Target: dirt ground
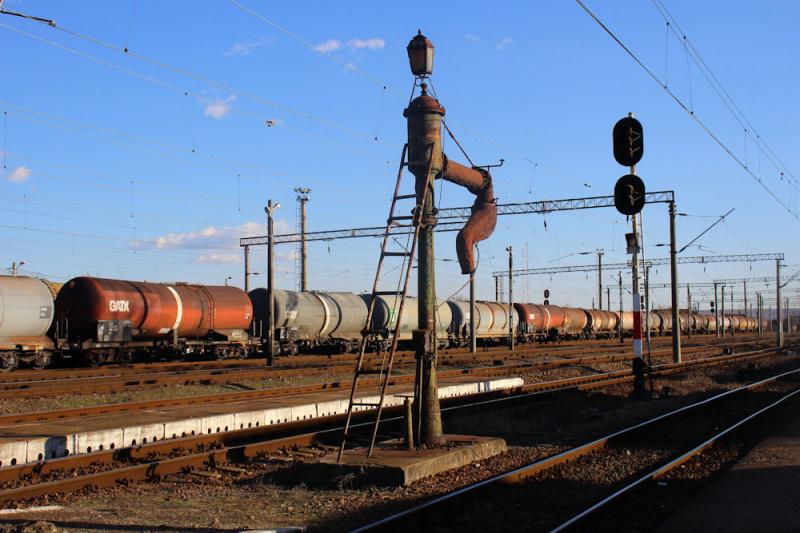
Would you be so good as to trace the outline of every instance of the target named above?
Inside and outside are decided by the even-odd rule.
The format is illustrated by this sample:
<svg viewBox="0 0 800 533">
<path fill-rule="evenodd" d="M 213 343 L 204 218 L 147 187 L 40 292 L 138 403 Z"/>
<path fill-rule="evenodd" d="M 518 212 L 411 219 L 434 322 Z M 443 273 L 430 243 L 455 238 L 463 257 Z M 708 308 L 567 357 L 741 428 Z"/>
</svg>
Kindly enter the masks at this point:
<svg viewBox="0 0 800 533">
<path fill-rule="evenodd" d="M 217 531 L 282 527 L 300 527 L 319 531 L 344 530 L 399 510 L 427 498 L 514 468 L 651 416 L 698 400 L 713 393 L 739 386 L 743 379 L 751 380 L 774 369 L 798 367 L 798 360 L 783 358 L 762 369 L 742 370 L 743 364 L 717 368 L 695 369 L 685 374 L 658 379 L 654 383 L 655 398 L 651 401 L 630 401 L 630 386 L 621 386 L 583 393 L 573 392 L 552 393 L 501 411 L 484 411 L 468 415 L 451 412 L 445 414 L 445 432 L 501 436 L 508 441 L 509 451 L 494 458 L 422 480 L 407 487 L 354 489 L 344 482 L 324 490 L 309 488 L 291 475 L 292 463 L 280 461 L 240 464 L 241 472 L 214 471 L 207 474 L 180 474 L 154 482 L 94 491 L 37 502 L 37 505 L 61 505 L 57 510 L 0 517 L 0 521 L 11 525 L 33 520 L 47 520 L 65 531 L 90 531 L 107 530 L 113 525 L 113 531 Z"/>
</svg>

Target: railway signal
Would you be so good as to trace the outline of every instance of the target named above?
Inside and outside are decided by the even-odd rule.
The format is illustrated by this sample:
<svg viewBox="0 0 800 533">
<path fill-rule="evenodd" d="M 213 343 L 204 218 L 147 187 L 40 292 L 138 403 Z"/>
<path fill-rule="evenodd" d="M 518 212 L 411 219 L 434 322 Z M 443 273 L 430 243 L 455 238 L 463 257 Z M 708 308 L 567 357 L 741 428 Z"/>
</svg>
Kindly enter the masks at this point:
<svg viewBox="0 0 800 533">
<path fill-rule="evenodd" d="M 642 179 L 634 174 L 628 174 L 619 178 L 614 187 L 614 200 L 616 209 L 622 214 L 629 216 L 637 214 L 642 210 L 645 204 L 645 185 Z"/>
<path fill-rule="evenodd" d="M 613 129 L 613 151 L 615 160 L 621 165 L 626 166 L 635 166 L 642 158 L 644 149 L 643 142 L 643 128 L 641 123 L 636 119 L 630 116 L 618 120 Z"/>
</svg>

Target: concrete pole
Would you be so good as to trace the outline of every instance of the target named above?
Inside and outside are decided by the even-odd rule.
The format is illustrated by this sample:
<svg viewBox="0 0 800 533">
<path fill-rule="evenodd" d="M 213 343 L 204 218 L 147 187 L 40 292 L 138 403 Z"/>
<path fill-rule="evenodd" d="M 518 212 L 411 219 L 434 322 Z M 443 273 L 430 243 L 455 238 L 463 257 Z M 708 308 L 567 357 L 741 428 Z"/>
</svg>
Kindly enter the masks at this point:
<svg viewBox="0 0 800 533">
<path fill-rule="evenodd" d="M 498 276 L 494 276 L 495 284 L 495 301 L 499 302 L 500 298 L 500 277 Z"/>
<path fill-rule="evenodd" d="M 619 302 L 619 306 L 620 316 L 622 316 L 623 310 L 623 292 L 622 273 L 618 271 Z M 621 344 L 624 343 L 623 331 L 622 324 L 622 320 L 620 320 L 620 325 L 618 329 L 619 339 Z"/>
<path fill-rule="evenodd" d="M 721 337 L 724 338 L 725 336 L 725 285 L 721 285 L 721 310 L 720 312 L 721 314 Z"/>
<path fill-rule="evenodd" d="M 507 246 L 508 256 L 508 268 L 509 272 L 508 277 L 508 290 L 509 294 L 508 301 L 508 326 L 509 344 L 510 350 L 514 350 L 514 343 L 513 324 L 511 319 L 513 311 L 513 253 L 512 246 Z"/>
<path fill-rule="evenodd" d="M 645 277 L 645 324 L 646 340 L 648 355 L 650 352 L 651 347 L 650 314 L 649 282 L 650 267 L 648 264 L 644 269 Z"/>
<path fill-rule="evenodd" d="M 610 289 L 611 291 L 610 287 L 607 287 L 606 294 L 607 311 L 610 312 L 611 310 Z"/>
<path fill-rule="evenodd" d="M 760 292 L 756 292 L 756 314 L 758 322 L 757 327 L 757 331 L 759 336 L 763 334 L 763 328 L 762 321 L 763 319 L 761 306 L 762 308 L 761 296 Z"/>
<path fill-rule="evenodd" d="M 783 347 L 784 338 L 783 337 L 782 309 L 781 302 L 781 269 L 780 258 L 776 262 L 776 305 L 777 323 L 776 321 L 777 329 L 777 348 L 779 349 Z"/>
<path fill-rule="evenodd" d="M 677 363 L 681 362 L 681 351 L 680 332 L 678 312 L 678 281 L 675 220 L 676 216 L 676 210 L 675 201 L 669 202 L 670 246 L 671 293 L 672 309 L 672 332 L 673 362 Z"/>
<path fill-rule="evenodd" d="M 250 252 L 249 245 L 245 245 L 243 250 L 244 254 L 244 291 L 249 293 L 249 279 L 250 275 L 249 264 L 249 260 Z"/>
<path fill-rule="evenodd" d="M 309 200 L 309 198 L 306 191 L 310 192 L 310 189 L 301 189 L 301 193 L 297 200 L 300 202 L 300 224 L 301 240 L 300 244 L 301 260 L 300 285 L 300 291 L 304 292 L 308 290 L 307 275 L 307 243 L 306 236 L 307 232 L 306 205 Z"/>
<path fill-rule="evenodd" d="M 637 215 L 632 215 L 632 230 L 634 242 L 634 248 L 632 256 L 632 283 L 633 315 L 633 339 L 634 357 L 632 363 L 632 368 L 634 376 L 633 389 L 633 395 L 638 398 L 645 398 L 646 394 L 644 374 L 644 362 L 642 356 L 642 333 L 641 310 L 641 299 L 639 293 L 639 238 L 637 224 Z M 631 174 L 635 174 L 635 166 L 631 166 Z"/>
<path fill-rule="evenodd" d="M 718 338 L 720 337 L 720 324 L 719 319 L 718 296 L 718 285 L 715 281 L 714 286 L 714 305 L 715 327 L 715 337 Z"/>
<path fill-rule="evenodd" d="M 730 313 L 732 317 L 735 314 L 734 299 L 734 288 L 732 285 L 730 292 Z M 734 326 L 733 324 L 733 320 L 731 320 L 731 326 L 730 333 L 732 338 L 735 334 Z"/>
<path fill-rule="evenodd" d="M 690 286 L 687 282 L 687 337 L 690 341 L 692 337 L 691 310 L 691 297 Z"/>
<path fill-rule="evenodd" d="M 273 211 L 277 208 L 279 204 L 274 206 L 270 198 L 266 210 L 268 217 L 268 242 L 267 265 L 267 275 L 268 279 L 267 286 L 267 324 L 266 347 L 266 359 L 268 367 L 274 364 L 275 353 L 274 332 L 275 328 L 274 311 L 274 230 Z"/>
<path fill-rule="evenodd" d="M 745 316 L 749 316 L 748 312 L 747 297 L 747 281 L 743 279 L 743 288 L 744 308 L 744 312 Z"/>
<path fill-rule="evenodd" d="M 598 265 L 598 299 L 597 308 L 601 310 L 603 309 L 603 297 L 602 274 L 603 274 L 602 267 L 602 259 L 603 253 L 602 249 L 597 251 Z"/>
<path fill-rule="evenodd" d="M 470 314 L 469 319 L 470 341 L 470 353 L 477 353 L 476 325 L 475 323 L 476 319 L 475 312 L 476 314 L 475 291 L 475 272 L 470 275 L 469 291 L 470 295 Z"/>
</svg>

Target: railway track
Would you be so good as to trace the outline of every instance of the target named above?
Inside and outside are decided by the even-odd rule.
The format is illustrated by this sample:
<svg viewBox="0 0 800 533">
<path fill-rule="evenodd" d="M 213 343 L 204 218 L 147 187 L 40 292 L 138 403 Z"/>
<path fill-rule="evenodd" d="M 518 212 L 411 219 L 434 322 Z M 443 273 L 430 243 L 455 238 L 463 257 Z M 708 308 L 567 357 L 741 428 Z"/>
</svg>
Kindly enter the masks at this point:
<svg viewBox="0 0 800 533">
<path fill-rule="evenodd" d="M 467 486 L 393 515 L 362 526 L 355 531 L 404 531 L 410 528 L 436 528 L 446 524 L 448 528 L 473 527 L 560 531 L 585 529 L 616 531 L 630 524 L 625 517 L 632 511 L 623 502 L 637 491 L 656 482 L 738 430 L 788 402 L 800 397 L 800 369 L 795 369 L 714 396 L 674 410 L 522 467 Z M 609 510 L 613 505 L 618 513 L 617 519 L 600 523 L 591 522 L 593 516 Z"/>
<path fill-rule="evenodd" d="M 112 370 L 92 369 L 82 372 L 34 375 L 34 379 L 16 378 L 0 379 L 0 398 L 24 398 L 81 393 L 106 393 L 145 388 L 181 385 L 232 383 L 248 380 L 289 378 L 345 374 L 352 372 L 353 360 L 330 362 L 324 365 L 298 365 L 287 367 L 270 367 L 250 365 L 239 367 L 229 366 L 222 368 L 195 368 L 184 365 L 164 368 L 149 366 L 127 370 L 119 369 Z M 593 346 L 583 346 L 564 352 L 558 352 L 559 359 L 531 360 L 546 357 L 549 352 L 526 350 L 469 354 L 444 354 L 439 357 L 439 366 L 461 366 L 489 364 L 517 370 L 550 368 L 560 366 L 622 361 L 630 358 L 627 346 L 618 346 L 607 350 Z M 684 347 L 683 354 L 688 356 L 721 347 L 730 350 L 743 346 L 772 343 L 771 339 L 758 337 L 734 342 L 713 342 Z M 411 355 L 403 355 L 396 359 L 395 366 L 400 372 L 397 379 L 403 379 L 402 371 L 413 368 L 416 359 Z M 671 348 L 653 350 L 652 356 L 657 358 L 671 355 Z M 606 350 L 604 354 L 580 357 L 569 356 Z M 378 358 L 368 360 L 365 367 L 379 366 Z M 337 383 L 322 388 L 339 387 L 342 383 Z M 309 392 L 304 386 L 299 386 L 303 392 Z M 442 372 L 456 372 L 448 369 Z"/>
<path fill-rule="evenodd" d="M 7 504 L 94 487 L 110 486 L 122 483 L 156 479 L 162 476 L 190 471 L 194 469 L 222 468 L 227 464 L 262 460 L 264 456 L 282 450 L 314 446 L 328 447 L 339 438 L 344 414 L 312 420 L 292 422 L 288 424 L 245 429 L 223 433 L 205 434 L 155 442 L 114 450 L 106 450 L 2 468 L 0 472 L 0 503 Z M 521 400 L 543 392 L 572 389 L 586 390 L 606 387 L 632 381 L 633 377 L 630 370 L 526 385 L 511 391 L 497 391 L 443 401 L 444 412 L 474 408 L 486 409 L 504 405 L 507 400 Z M 775 355 L 775 349 L 700 359 L 683 363 L 660 365 L 652 370 L 655 376 L 665 376 L 701 366 L 713 366 L 750 361 Z M 387 408 L 383 432 L 397 430 L 403 421 L 398 408 Z M 371 422 L 357 423 L 363 417 L 368 417 L 370 413 L 356 413 L 357 426 L 369 431 Z"/>
<path fill-rule="evenodd" d="M 257 368 L 265 368 L 266 360 L 262 358 L 251 359 L 230 359 L 210 361 L 176 361 L 126 364 L 110 364 L 99 367 L 34 370 L 18 370 L 8 373 L 0 373 L 0 384 L 30 381 L 41 381 L 145 374 L 164 372 L 176 372 L 198 370 L 223 370 Z M 529 356 L 536 354 L 551 355 L 577 353 L 582 353 L 599 349 L 614 351 L 626 350 L 626 345 L 620 344 L 618 339 L 601 339 L 589 341 L 565 341 L 557 344 L 525 345 L 512 351 L 503 346 L 481 348 L 476 354 L 471 354 L 467 349 L 453 348 L 441 350 L 438 355 L 441 360 L 446 361 L 478 356 L 493 356 L 507 359 L 518 355 Z M 351 354 L 341 355 L 302 355 L 280 358 L 278 364 L 272 368 L 280 369 L 293 368 L 309 368 L 327 366 L 352 365 L 355 360 L 355 355 Z M 717 339 L 712 335 L 695 336 L 695 342 L 686 342 L 685 346 L 690 347 L 702 342 L 731 342 L 732 339 Z M 671 345 L 670 337 L 658 337 L 652 344 L 655 348 Z M 412 350 L 398 351 L 398 358 L 415 356 Z M 753 335 L 742 335 L 737 341 L 760 338 Z M 382 354 L 371 354 L 367 360 L 377 361 Z"/>
</svg>

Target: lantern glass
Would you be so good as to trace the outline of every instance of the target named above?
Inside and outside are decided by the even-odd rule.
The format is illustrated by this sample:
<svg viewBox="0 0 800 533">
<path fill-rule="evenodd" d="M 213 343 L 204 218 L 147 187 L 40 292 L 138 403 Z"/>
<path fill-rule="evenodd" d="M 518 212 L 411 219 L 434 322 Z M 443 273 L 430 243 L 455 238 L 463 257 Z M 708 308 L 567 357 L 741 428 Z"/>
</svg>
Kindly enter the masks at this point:
<svg viewBox="0 0 800 533">
<path fill-rule="evenodd" d="M 410 66 L 412 73 L 416 76 L 427 76 L 432 74 L 433 58 L 433 45 L 423 35 L 419 34 L 412 39 L 407 48 Z"/>
</svg>

